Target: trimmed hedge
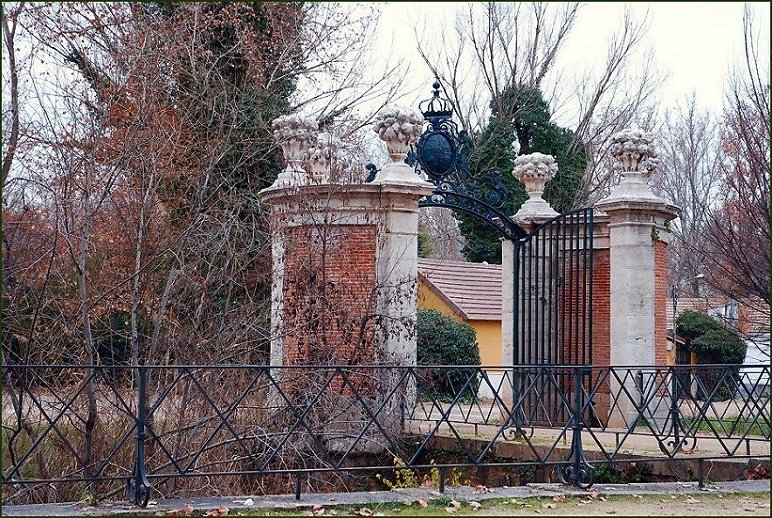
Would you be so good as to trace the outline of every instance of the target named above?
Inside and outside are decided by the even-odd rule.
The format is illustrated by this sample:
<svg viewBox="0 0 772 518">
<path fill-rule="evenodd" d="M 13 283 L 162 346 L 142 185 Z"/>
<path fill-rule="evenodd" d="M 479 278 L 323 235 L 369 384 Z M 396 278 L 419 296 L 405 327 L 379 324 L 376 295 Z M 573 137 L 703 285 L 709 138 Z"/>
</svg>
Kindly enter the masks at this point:
<svg viewBox="0 0 772 518">
<path fill-rule="evenodd" d="M 685 311 L 676 319 L 676 329 L 678 336 L 685 338 L 687 350 L 697 354 L 699 364 L 742 364 L 745 359 L 747 346 L 736 331 L 705 314 L 692 311 Z"/>
</svg>

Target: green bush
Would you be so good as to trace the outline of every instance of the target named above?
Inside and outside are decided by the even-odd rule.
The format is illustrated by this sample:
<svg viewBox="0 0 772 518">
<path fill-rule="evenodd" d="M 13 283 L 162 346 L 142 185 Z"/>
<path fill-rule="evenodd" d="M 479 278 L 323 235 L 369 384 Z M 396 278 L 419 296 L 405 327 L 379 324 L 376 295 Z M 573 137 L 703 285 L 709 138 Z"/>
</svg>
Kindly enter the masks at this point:
<svg viewBox="0 0 772 518">
<path fill-rule="evenodd" d="M 692 311 L 685 311 L 678 317 L 676 330 L 678 335 L 686 339 L 686 346 L 689 351 L 696 353 L 699 364 L 725 364 L 734 365 L 744 363 L 747 346 L 735 330 L 717 321 L 705 314 Z M 698 397 L 705 398 L 711 394 L 713 400 L 719 401 L 728 399 L 733 397 L 737 390 L 740 377 L 738 368 L 733 368 L 727 373 L 722 369 L 699 370 L 696 375 L 701 381 L 704 388 L 705 394 L 698 393 Z"/>
<path fill-rule="evenodd" d="M 696 352 L 700 363 L 707 364 L 715 363 L 722 364 L 742 364 L 745 359 L 747 346 L 737 333 L 727 328 L 722 329 L 711 329 L 691 340 L 688 345 L 689 350 Z"/>
<path fill-rule="evenodd" d="M 744 362 L 747 346 L 735 330 L 717 321 L 705 314 L 692 311 L 685 311 L 677 317 L 676 326 L 676 331 L 679 337 L 683 337 L 686 341 L 686 346 L 688 350 L 697 354 L 699 363 L 706 364 L 740 364 Z"/>
<path fill-rule="evenodd" d="M 417 317 L 417 359 L 419 365 L 480 365 L 479 349 L 474 328 L 465 323 L 456 321 L 434 310 L 419 310 Z M 443 370 L 437 369 L 428 373 L 421 388 L 424 393 L 435 396 L 444 396 L 453 397 L 462 388 L 473 372 L 469 370 Z M 476 392 L 480 382 L 479 377 L 475 376 L 465 394 L 470 396 Z"/>
<path fill-rule="evenodd" d="M 689 342 L 710 330 L 719 330 L 725 327 L 707 314 L 689 310 L 681 312 L 676 321 L 676 330 L 679 337 L 684 339 Z"/>
</svg>

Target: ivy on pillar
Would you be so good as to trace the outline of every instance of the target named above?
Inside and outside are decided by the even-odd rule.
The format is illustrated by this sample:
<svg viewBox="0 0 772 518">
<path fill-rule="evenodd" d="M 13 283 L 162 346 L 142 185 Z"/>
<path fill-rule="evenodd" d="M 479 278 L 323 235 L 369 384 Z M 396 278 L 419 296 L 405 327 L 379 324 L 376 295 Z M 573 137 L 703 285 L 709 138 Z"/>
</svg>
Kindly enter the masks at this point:
<svg viewBox="0 0 772 518">
<path fill-rule="evenodd" d="M 384 165 L 374 183 L 331 183 L 330 171 L 342 146 L 327 134 L 317 134 L 315 122 L 292 115 L 274 120 L 274 135 L 285 153 L 287 167 L 271 187 L 260 192 L 261 201 L 269 208 L 273 256 L 271 324 L 271 366 L 308 364 L 333 365 L 416 365 L 416 309 L 418 201 L 432 192 L 435 186 L 421 179 L 404 161 L 406 152 L 422 131 L 422 115 L 403 109 L 388 108 L 377 118 L 375 127 L 389 149 L 390 163 Z M 383 448 L 376 426 L 364 431 L 364 411 L 358 398 L 337 393 L 328 397 L 330 417 L 324 427 L 326 448 L 335 452 L 349 444 L 339 438 L 365 434 L 356 451 L 380 452 Z M 382 427 L 400 427 L 399 407 L 415 401 L 415 387 L 408 382 L 400 394 L 393 395 L 382 413 Z M 358 394 L 375 409 L 382 395 L 375 389 L 382 384 L 374 378 L 362 384 Z M 281 377 L 284 393 L 301 396 L 305 387 Z M 330 383 L 331 391 L 343 392 L 340 378 Z M 377 378 L 396 375 L 388 369 L 381 369 Z M 272 394 L 277 406 L 282 398 Z M 395 380 L 383 379 L 383 387 Z"/>
</svg>

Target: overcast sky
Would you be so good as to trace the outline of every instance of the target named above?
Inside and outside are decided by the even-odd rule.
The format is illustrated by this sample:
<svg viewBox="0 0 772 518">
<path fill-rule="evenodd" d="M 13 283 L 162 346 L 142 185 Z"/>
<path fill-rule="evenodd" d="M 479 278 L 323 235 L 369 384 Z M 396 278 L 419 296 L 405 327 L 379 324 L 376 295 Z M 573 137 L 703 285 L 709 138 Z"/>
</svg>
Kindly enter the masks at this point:
<svg viewBox="0 0 772 518">
<path fill-rule="evenodd" d="M 704 2 L 639 2 L 630 5 L 638 17 L 643 18 L 648 13 L 650 22 L 646 43 L 654 49 L 656 65 L 668 74 L 668 79 L 660 92 L 663 107 L 667 107 L 695 92 L 699 104 L 705 108 L 716 111 L 720 110 L 728 71 L 740 61 L 743 49 L 742 22 L 744 4 L 739 2 L 710 3 Z M 415 26 L 420 29 L 426 25 L 454 34 L 454 19 L 456 11 L 467 4 L 447 2 L 431 3 L 393 2 L 383 5 L 380 36 L 381 46 L 379 52 L 392 52 L 412 65 L 408 85 L 417 88 L 431 81 L 430 73 L 416 51 Z M 562 50 L 556 66 L 565 76 L 570 76 L 597 62 L 602 63 L 606 52 L 608 39 L 614 30 L 620 26 L 625 7 L 624 3 L 591 3 L 582 6 L 570 38 Z M 755 25 L 760 35 L 761 51 L 765 53 L 763 62 L 769 63 L 770 31 L 770 4 L 761 2 L 749 4 L 753 12 Z"/>
</svg>

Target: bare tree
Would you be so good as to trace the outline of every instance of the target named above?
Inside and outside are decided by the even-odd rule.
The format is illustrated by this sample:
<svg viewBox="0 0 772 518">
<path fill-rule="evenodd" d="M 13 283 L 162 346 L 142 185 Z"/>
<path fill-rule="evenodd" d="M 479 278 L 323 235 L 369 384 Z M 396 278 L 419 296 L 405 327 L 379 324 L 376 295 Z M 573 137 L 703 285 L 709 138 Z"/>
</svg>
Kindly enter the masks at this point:
<svg viewBox="0 0 772 518">
<path fill-rule="evenodd" d="M 573 3 L 556 6 L 540 3 L 486 4 L 471 4 L 456 20 L 456 42 L 451 42 L 443 35 L 437 51 L 429 49 L 427 33 L 420 38 L 419 51 L 426 62 L 442 80 L 451 99 L 455 103 L 462 127 L 468 131 L 478 130 L 487 124 L 491 105 L 506 119 L 511 119 L 519 107 L 506 102 L 505 92 L 515 86 L 537 87 L 551 104 L 553 113 L 563 104 L 576 106 L 573 147 L 584 150 L 588 161 L 582 188 L 577 194 L 574 205 L 589 203 L 603 197 L 611 187 L 605 143 L 611 134 L 627 126 L 644 112 L 650 112 L 653 96 L 665 77 L 655 69 L 651 53 L 642 57 L 644 67 L 632 67 L 635 58 L 639 57 L 649 19 L 636 20 L 630 10 L 625 11 L 621 26 L 610 38 L 606 60 L 600 68 L 596 66 L 572 81 L 554 67 L 581 11 L 581 4 Z"/>
<path fill-rule="evenodd" d="M 684 251 L 698 266 L 712 292 L 738 302 L 746 316 L 750 340 L 756 338 L 759 332 L 769 332 L 770 324 L 770 226 L 772 219 L 769 202 L 770 110 L 768 70 L 759 55 L 759 42 L 748 7 L 743 18 L 744 58 L 741 64 L 730 76 L 722 120 L 718 130 L 719 136 L 712 150 L 706 148 L 709 141 L 705 121 L 698 118 L 692 128 L 684 127 L 685 137 L 692 137 L 700 146 L 688 145 L 703 154 L 702 174 L 688 190 L 695 198 L 686 200 L 685 224 L 694 233 L 681 243 Z"/>
<path fill-rule="evenodd" d="M 711 114 L 698 108 L 695 94 L 683 103 L 665 113 L 663 125 L 658 134 L 660 155 L 664 163 L 663 174 L 655 177 L 656 188 L 682 208 L 680 216 L 673 224 L 672 238 L 669 248 L 669 253 L 672 283 L 680 287 L 681 296 L 700 296 L 700 275 L 706 275 L 703 271 L 706 251 L 698 248 L 706 229 L 703 215 L 706 208 L 711 206 L 720 187 L 721 177 L 719 166 L 720 137 L 716 120 Z"/>
</svg>

